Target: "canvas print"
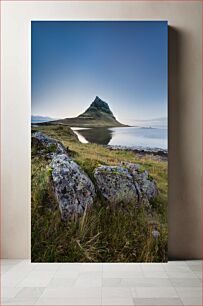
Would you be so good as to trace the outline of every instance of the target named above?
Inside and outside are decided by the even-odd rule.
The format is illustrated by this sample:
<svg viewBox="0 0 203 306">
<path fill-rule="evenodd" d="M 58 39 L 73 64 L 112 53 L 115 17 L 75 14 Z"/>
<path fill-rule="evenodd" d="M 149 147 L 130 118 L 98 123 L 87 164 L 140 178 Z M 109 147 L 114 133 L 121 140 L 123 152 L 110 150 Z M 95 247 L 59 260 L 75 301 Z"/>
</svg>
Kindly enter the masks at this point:
<svg viewBox="0 0 203 306">
<path fill-rule="evenodd" d="M 31 173 L 32 191 L 31 195 L 32 247 L 31 253 L 33 262 L 166 262 L 168 237 L 167 220 L 168 153 L 167 146 L 167 74 L 168 26 L 166 21 L 32 21 L 31 26 L 31 80 L 32 106 L 31 129 Z"/>
</svg>

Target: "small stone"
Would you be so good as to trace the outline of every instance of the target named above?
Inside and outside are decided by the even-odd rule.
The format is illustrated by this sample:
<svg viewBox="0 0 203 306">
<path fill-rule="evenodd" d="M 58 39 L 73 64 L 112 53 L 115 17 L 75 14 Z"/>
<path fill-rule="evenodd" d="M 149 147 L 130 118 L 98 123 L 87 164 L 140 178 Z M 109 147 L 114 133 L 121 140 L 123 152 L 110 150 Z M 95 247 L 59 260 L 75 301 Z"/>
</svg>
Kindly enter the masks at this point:
<svg viewBox="0 0 203 306">
<path fill-rule="evenodd" d="M 158 240 L 158 238 L 160 234 L 158 230 L 154 229 L 152 232 L 152 236 L 153 236 L 155 240 Z"/>
</svg>

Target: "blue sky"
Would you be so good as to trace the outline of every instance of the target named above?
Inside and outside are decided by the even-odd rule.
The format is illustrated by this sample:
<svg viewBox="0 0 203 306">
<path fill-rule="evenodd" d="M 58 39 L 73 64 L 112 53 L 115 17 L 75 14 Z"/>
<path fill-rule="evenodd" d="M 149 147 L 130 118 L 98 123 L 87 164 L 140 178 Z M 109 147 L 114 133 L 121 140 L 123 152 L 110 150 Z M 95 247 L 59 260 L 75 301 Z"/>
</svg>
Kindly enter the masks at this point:
<svg viewBox="0 0 203 306">
<path fill-rule="evenodd" d="M 32 56 L 31 61 L 32 81 L 32 115 L 49 116 L 55 118 L 63 118 L 76 116 L 83 112 L 97 96 L 109 103 L 109 105 L 117 119 L 124 123 L 130 123 L 134 120 L 146 120 L 167 117 L 167 37 L 168 29 L 166 21 L 93 21 L 32 21 Z"/>
</svg>

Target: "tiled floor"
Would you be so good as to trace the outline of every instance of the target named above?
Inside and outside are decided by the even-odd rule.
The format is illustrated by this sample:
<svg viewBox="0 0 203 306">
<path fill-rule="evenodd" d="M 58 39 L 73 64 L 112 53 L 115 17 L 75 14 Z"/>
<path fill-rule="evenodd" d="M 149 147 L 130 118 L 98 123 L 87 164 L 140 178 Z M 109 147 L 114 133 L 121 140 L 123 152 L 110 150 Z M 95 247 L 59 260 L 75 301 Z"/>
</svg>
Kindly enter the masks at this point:
<svg viewBox="0 0 203 306">
<path fill-rule="evenodd" d="M 2 289 L 1 293 L 2 297 L 1 305 L 194 305 L 202 305 L 202 261 L 184 261 L 170 262 L 166 264 L 159 263 L 137 264 L 65 264 L 61 263 L 39 264 L 31 263 L 27 260 L 1 260 L 1 280 Z"/>
</svg>

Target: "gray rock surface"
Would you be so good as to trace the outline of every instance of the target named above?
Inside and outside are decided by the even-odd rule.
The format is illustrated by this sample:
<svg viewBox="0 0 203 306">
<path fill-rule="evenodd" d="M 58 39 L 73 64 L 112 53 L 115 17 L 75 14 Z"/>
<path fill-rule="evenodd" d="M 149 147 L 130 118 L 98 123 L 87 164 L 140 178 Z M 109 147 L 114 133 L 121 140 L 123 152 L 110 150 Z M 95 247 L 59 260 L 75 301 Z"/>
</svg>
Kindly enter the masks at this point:
<svg viewBox="0 0 203 306">
<path fill-rule="evenodd" d="M 94 176 L 96 180 L 98 188 L 102 194 L 105 199 L 112 203 L 125 202 L 138 202 L 138 200 L 139 194 L 133 181 L 132 175 L 130 174 L 128 170 L 121 166 L 101 166 L 97 168 L 96 167 L 94 174 Z"/>
<path fill-rule="evenodd" d="M 32 134 L 32 145 L 34 144 L 37 149 L 38 149 L 38 153 L 46 155 L 49 157 L 52 157 L 57 154 L 66 154 L 66 150 L 64 146 L 59 142 L 52 138 L 40 132 L 36 132 Z"/>
<path fill-rule="evenodd" d="M 51 164 L 52 171 L 52 175 L 54 186 L 55 192 L 59 203 L 59 207 L 61 212 L 62 219 L 65 220 L 74 215 L 79 214 L 83 214 L 86 207 L 90 207 L 93 203 L 95 195 L 95 189 L 93 184 L 89 178 L 80 167 L 79 165 L 72 160 L 65 154 L 60 154 L 53 157 Z"/>
<path fill-rule="evenodd" d="M 147 171 L 141 172 L 139 164 L 126 163 L 119 166 L 101 166 L 96 168 L 94 172 L 94 176 L 96 180 L 97 186 L 104 198 L 111 203 L 117 203 L 121 202 L 126 203 L 133 202 L 137 204 L 142 203 L 149 204 L 149 200 L 154 198 L 157 194 L 157 188 L 154 180 L 150 179 Z"/>
<path fill-rule="evenodd" d="M 141 171 L 141 169 L 140 165 L 131 163 L 123 163 L 124 167 L 127 167 L 128 170 L 131 174 L 133 178 L 133 180 L 139 190 L 139 195 L 140 193 L 141 198 L 147 198 L 148 200 L 152 199 L 156 197 L 158 193 L 157 187 L 155 181 L 149 177 L 149 175 L 148 171 Z"/>
<path fill-rule="evenodd" d="M 61 143 L 50 137 L 40 132 L 36 132 L 32 134 L 32 142 L 33 146 L 39 154 L 44 155 L 52 160 L 50 164 L 53 182 L 54 190 L 58 201 L 61 214 L 63 220 L 67 220 L 77 214 L 83 214 L 86 207 L 90 207 L 93 203 L 95 195 L 95 189 L 93 184 L 89 178 L 84 172 L 78 164 L 76 163 L 69 157 L 65 148 Z"/>
</svg>

